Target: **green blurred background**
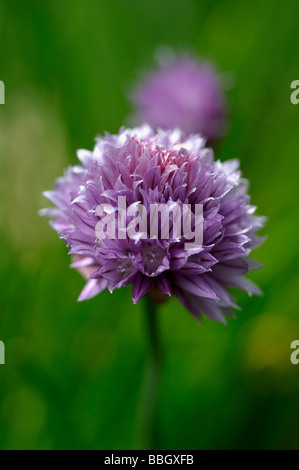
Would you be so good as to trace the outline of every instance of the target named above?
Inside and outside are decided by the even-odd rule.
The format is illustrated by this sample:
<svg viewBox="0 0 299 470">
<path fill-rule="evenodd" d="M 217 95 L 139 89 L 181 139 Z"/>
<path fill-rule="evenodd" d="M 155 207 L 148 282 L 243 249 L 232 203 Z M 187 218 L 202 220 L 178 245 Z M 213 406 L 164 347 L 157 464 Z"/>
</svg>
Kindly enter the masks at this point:
<svg viewBox="0 0 299 470">
<path fill-rule="evenodd" d="M 236 294 L 243 310 L 225 326 L 205 319 L 201 327 L 174 299 L 161 308 L 160 314 L 165 353 L 165 362 L 158 401 L 160 449 L 252 449 L 299 448 L 299 367 L 290 363 L 290 343 L 299 337 L 298 239 L 299 107 L 290 103 L 290 83 L 299 77 L 298 21 L 299 5 L 296 0 L 280 2 L 253 0 L 249 2 L 199 0 L 145 1 L 43 0 L 0 0 L 0 78 L 6 85 L 6 104 L 0 107 L 0 243 L 1 261 L 0 336 L 6 347 L 6 365 L 0 366 L 0 447 L 4 449 L 133 449 L 137 447 L 140 399 L 148 348 L 142 304 L 133 307 L 129 289 L 104 294 L 84 303 L 75 302 L 83 286 L 82 278 L 70 268 L 66 247 L 37 211 L 48 204 L 41 194 L 43 190 L 52 188 L 54 179 L 61 175 L 65 166 L 76 163 L 76 148 L 92 148 L 95 135 L 105 131 L 116 132 L 131 111 L 125 95 L 141 70 L 152 67 L 155 49 L 160 45 L 191 49 L 201 56 L 214 60 L 221 71 L 233 74 L 234 86 L 228 93 L 230 108 L 230 131 L 215 152 L 220 159 L 239 158 L 244 175 L 250 179 L 252 200 L 259 208 L 259 215 L 268 215 L 267 242 L 254 254 L 266 267 L 251 276 L 264 290 L 263 298 L 249 298 L 243 293 Z"/>
</svg>

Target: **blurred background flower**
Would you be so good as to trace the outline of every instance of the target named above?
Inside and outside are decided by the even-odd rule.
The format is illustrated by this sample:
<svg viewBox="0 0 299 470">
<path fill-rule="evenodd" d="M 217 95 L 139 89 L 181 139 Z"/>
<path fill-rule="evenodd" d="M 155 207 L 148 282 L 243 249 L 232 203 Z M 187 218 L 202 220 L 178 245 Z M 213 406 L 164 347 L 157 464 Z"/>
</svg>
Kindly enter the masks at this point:
<svg viewBox="0 0 299 470">
<path fill-rule="evenodd" d="M 289 361 L 291 340 L 299 339 L 298 293 L 299 230 L 297 196 L 299 107 L 290 103 L 290 83 L 298 77 L 299 54 L 297 37 L 299 2 L 288 0 L 282 4 L 256 0 L 250 2 L 177 0 L 171 2 L 130 0 L 130 9 L 124 0 L 109 2 L 66 0 L 58 4 L 52 0 L 0 0 L 1 79 L 5 83 L 6 105 L 0 105 L 0 237 L 1 264 L 0 339 L 6 344 L 6 364 L 0 367 L 0 448 L 74 448 L 133 449 L 136 444 L 137 402 L 139 398 L 143 367 L 148 347 L 144 340 L 145 329 L 140 304 L 132 308 L 129 289 L 118 289 L 112 296 L 108 291 L 87 302 L 78 303 L 73 300 L 82 287 L 82 277 L 74 270 L 69 270 L 66 248 L 37 213 L 46 204 L 41 191 L 49 187 L 66 166 L 76 164 L 76 148 L 88 148 L 94 136 L 107 130 L 117 132 L 130 111 L 124 92 L 126 85 L 140 68 L 150 70 L 154 50 L 167 42 L 172 48 L 191 47 L 199 57 L 210 57 L 220 69 L 234 71 L 236 85 L 230 92 L 231 132 L 218 143 L 217 153 L 222 160 L 239 157 L 243 173 L 251 182 L 251 194 L 261 213 L 269 216 L 267 227 L 268 240 L 255 253 L 266 268 L 251 275 L 261 287 L 265 296 L 250 298 L 237 294 L 242 308 L 236 320 L 229 320 L 228 327 L 204 319 L 199 327 L 174 298 L 159 308 L 167 353 L 158 406 L 161 422 L 160 447 L 167 449 L 216 448 L 298 448 L 299 369 Z"/>
<path fill-rule="evenodd" d="M 213 66 L 204 61 L 200 61 L 193 56 L 185 54 L 175 55 L 166 51 L 160 60 L 159 67 L 154 71 L 149 71 L 131 94 L 132 100 L 136 108 L 135 115 L 133 119 L 134 124 L 145 122 L 156 128 L 171 129 L 178 127 L 188 134 L 193 133 L 199 133 L 211 143 L 223 136 L 226 128 L 227 109 L 224 93 L 222 79 Z"/>
</svg>

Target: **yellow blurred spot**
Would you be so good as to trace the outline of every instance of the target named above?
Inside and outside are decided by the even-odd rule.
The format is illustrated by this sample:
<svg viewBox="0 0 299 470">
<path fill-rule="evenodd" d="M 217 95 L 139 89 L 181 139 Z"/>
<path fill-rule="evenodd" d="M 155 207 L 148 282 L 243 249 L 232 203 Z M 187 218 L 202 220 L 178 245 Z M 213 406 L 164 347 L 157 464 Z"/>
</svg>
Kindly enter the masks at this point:
<svg viewBox="0 0 299 470">
<path fill-rule="evenodd" d="M 299 324 L 294 325 L 294 320 L 283 316 L 282 314 L 273 313 L 268 313 L 256 318 L 252 322 L 251 327 L 247 328 L 244 351 L 245 353 L 245 367 L 253 371 L 260 371 L 267 368 L 272 368 L 280 372 L 290 370 L 290 356 L 291 352 L 290 347 L 291 341 L 295 338 L 296 334 L 299 330 Z"/>
</svg>

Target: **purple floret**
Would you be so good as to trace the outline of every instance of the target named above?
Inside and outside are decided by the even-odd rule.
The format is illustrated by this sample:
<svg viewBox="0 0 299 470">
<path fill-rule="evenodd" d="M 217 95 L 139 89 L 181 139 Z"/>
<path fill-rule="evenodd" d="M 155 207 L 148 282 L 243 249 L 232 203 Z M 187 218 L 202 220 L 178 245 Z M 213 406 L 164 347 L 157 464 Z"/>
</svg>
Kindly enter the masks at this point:
<svg viewBox="0 0 299 470">
<path fill-rule="evenodd" d="M 251 269 L 253 262 L 246 257 L 262 240 L 256 233 L 264 225 L 264 219 L 255 215 L 255 207 L 251 205 L 248 190 L 248 181 L 242 177 L 237 159 L 222 163 L 214 160 L 213 150 L 205 148 L 205 140 L 199 135 L 186 136 L 179 130 L 156 132 L 147 125 L 136 129 L 122 129 L 118 135 L 107 135 L 98 138 L 92 152 L 81 150 L 77 153 L 82 165 L 69 168 L 64 177 L 57 179 L 54 191 L 46 192 L 46 196 L 56 207 L 42 211 L 52 219 L 51 224 L 68 246 L 69 252 L 75 259 L 74 265 L 88 280 L 78 300 L 83 300 L 93 297 L 107 288 L 111 291 L 132 284 L 132 298 L 135 304 L 150 291 L 157 290 L 168 296 L 174 295 L 198 319 L 201 313 L 214 320 L 225 322 L 225 315 L 233 316 L 232 308 L 237 307 L 228 288 L 232 286 L 246 291 L 250 294 L 259 294 L 259 288 L 243 276 Z M 184 240 L 178 240 L 172 237 L 168 239 L 132 238 L 126 236 L 122 239 L 96 239 L 96 224 L 100 221 L 96 211 L 99 204 L 108 204 L 117 210 L 119 196 L 126 196 L 127 205 L 142 203 L 147 208 L 154 203 L 171 203 L 191 204 L 192 209 L 196 204 L 203 204 L 203 244 L 193 249 L 185 249 Z"/>
</svg>

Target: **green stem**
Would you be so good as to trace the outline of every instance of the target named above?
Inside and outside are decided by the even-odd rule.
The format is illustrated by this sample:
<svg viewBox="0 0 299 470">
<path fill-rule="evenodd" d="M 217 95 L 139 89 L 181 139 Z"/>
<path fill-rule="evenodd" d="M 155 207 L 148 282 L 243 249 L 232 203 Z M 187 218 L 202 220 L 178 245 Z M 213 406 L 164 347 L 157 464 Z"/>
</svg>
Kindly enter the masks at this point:
<svg viewBox="0 0 299 470">
<path fill-rule="evenodd" d="M 140 433 L 141 447 L 148 450 L 157 448 L 158 436 L 158 429 L 156 425 L 157 416 L 156 415 L 156 409 L 157 395 L 162 363 L 161 339 L 159 334 L 157 304 L 148 296 L 145 297 L 145 309 L 146 323 L 148 331 L 149 343 L 150 347 L 149 362 L 144 383 L 143 393 L 141 407 L 141 428 Z"/>
<path fill-rule="evenodd" d="M 161 345 L 161 341 L 158 322 L 158 310 L 157 305 L 148 294 L 145 298 L 145 312 L 147 325 L 149 334 L 150 350 L 150 355 L 158 370 L 161 368 L 162 352 Z"/>
</svg>

